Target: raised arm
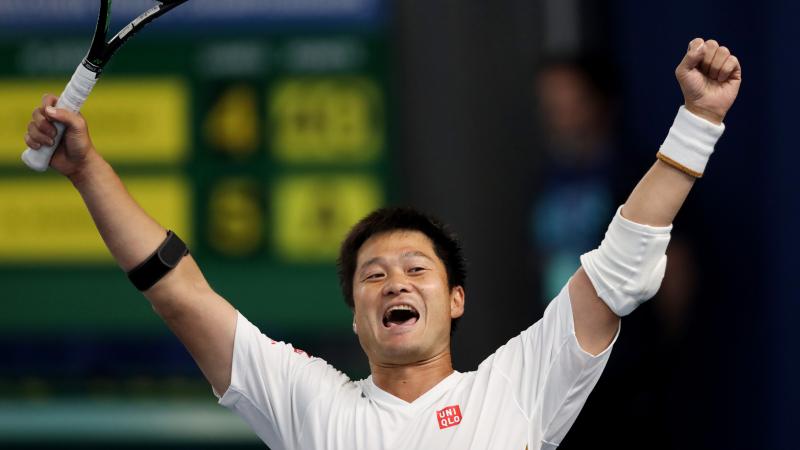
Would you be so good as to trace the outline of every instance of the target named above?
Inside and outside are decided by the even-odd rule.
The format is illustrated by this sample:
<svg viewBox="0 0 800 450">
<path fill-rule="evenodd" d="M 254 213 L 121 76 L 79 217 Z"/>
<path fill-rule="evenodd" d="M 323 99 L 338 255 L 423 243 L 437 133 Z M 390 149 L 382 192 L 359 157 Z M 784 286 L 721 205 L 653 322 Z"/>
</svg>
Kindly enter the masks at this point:
<svg viewBox="0 0 800 450">
<path fill-rule="evenodd" d="M 61 109 L 55 109 L 56 96 L 44 96 L 42 107 L 35 109 L 25 137 L 26 144 L 33 149 L 52 144 L 55 128 L 50 121 L 64 122 L 66 129 L 63 140 L 53 156 L 51 166 L 68 178 L 80 193 L 106 245 L 122 270 L 128 272 L 150 256 L 166 238 L 166 230 L 144 212 L 126 190 L 116 173 L 95 149 L 89 136 L 86 122 L 80 114 Z M 187 348 L 205 376 L 218 393 L 224 393 L 230 384 L 232 355 L 237 316 L 233 307 L 211 289 L 192 257 L 188 255 L 173 269 L 144 293 L 156 311 Z"/>
<path fill-rule="evenodd" d="M 680 112 L 658 159 L 637 185 L 621 209 L 621 217 L 614 220 L 624 220 L 651 227 L 654 234 L 661 232 L 670 225 L 684 202 L 695 181 L 702 173 L 702 169 L 716 139 L 722 131 L 721 123 L 736 98 L 741 81 L 741 70 L 738 60 L 726 47 L 721 47 L 716 41 L 697 38 L 690 42 L 687 53 L 674 72 L 684 95 L 686 111 Z M 569 283 L 576 336 L 582 348 L 596 354 L 609 345 L 618 327 L 618 315 L 608 306 L 609 300 L 606 295 L 598 295 L 601 274 L 590 277 L 582 265 Z M 686 146 L 687 154 L 669 152 L 675 144 Z M 646 227 L 640 227 L 647 233 L 652 231 Z M 663 266 L 659 275 L 663 278 Z M 602 291 L 609 290 L 604 285 Z"/>
</svg>

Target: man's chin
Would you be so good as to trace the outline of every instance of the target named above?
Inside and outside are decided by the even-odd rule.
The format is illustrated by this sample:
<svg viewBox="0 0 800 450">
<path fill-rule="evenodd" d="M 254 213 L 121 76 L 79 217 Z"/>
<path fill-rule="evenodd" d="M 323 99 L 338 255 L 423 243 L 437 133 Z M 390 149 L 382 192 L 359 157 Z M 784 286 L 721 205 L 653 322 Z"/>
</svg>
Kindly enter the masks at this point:
<svg viewBox="0 0 800 450">
<path fill-rule="evenodd" d="M 395 342 L 384 346 L 381 351 L 384 360 L 388 363 L 393 364 L 407 364 L 419 361 L 421 358 L 422 350 L 419 345 L 406 342 Z"/>
</svg>

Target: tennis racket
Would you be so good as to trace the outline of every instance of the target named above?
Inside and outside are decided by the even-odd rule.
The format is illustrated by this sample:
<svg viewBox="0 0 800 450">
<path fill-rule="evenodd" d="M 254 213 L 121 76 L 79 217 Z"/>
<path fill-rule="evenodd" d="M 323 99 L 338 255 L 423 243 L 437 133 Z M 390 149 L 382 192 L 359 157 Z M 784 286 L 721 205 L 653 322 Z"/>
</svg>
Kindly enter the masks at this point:
<svg viewBox="0 0 800 450">
<path fill-rule="evenodd" d="M 119 48 L 131 37 L 149 23 L 188 0 L 167 0 L 157 1 L 155 5 L 141 14 L 120 30 L 114 37 L 106 41 L 110 19 L 111 7 L 111 0 L 100 0 L 100 7 L 95 31 L 91 45 L 86 55 L 75 71 L 58 100 L 55 107 L 68 109 L 74 112 L 79 111 L 102 73 L 104 67 Z M 47 170 L 53 153 L 60 143 L 64 130 L 64 124 L 54 122 L 57 132 L 52 146 L 43 146 L 36 150 L 28 148 L 22 152 L 22 159 L 29 168 L 42 172 Z"/>
</svg>

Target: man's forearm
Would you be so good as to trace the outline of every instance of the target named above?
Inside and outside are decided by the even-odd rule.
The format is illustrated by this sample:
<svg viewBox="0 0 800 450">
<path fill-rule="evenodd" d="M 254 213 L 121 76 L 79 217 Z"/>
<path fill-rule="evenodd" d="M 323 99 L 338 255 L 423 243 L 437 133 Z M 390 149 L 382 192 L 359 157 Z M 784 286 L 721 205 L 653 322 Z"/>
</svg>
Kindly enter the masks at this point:
<svg viewBox="0 0 800 450">
<path fill-rule="evenodd" d="M 92 151 L 88 156 L 84 168 L 69 178 L 82 197 L 104 242 L 121 268 L 127 272 L 149 257 L 166 237 L 166 230 L 143 211 L 127 191 L 120 179 L 111 167 L 97 152 Z"/>
<path fill-rule="evenodd" d="M 695 178 L 661 161 L 657 160 L 636 186 L 623 206 L 621 213 L 626 219 L 640 224 L 661 227 L 670 225 L 674 219 L 695 182 Z"/>
</svg>

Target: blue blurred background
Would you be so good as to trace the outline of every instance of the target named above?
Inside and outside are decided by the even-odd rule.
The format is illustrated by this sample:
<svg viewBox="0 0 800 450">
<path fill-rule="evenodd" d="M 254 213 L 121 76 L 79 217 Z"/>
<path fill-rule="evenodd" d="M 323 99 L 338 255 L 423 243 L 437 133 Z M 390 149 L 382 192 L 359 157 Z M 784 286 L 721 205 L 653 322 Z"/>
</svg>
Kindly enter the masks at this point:
<svg viewBox="0 0 800 450">
<path fill-rule="evenodd" d="M 682 100 L 673 72 L 692 37 L 714 38 L 733 50 L 743 64 L 743 86 L 715 155 L 676 221 L 667 276 L 659 296 L 623 321 L 622 332 L 604 375 L 561 448 L 744 448 L 796 449 L 800 332 L 794 321 L 800 311 L 793 273 L 798 218 L 794 117 L 800 95 L 795 79 L 798 5 L 793 2 L 661 2 L 553 0 L 458 1 L 310 0 L 252 2 L 192 0 L 134 38 L 115 57 L 83 110 L 97 145 L 148 212 L 186 237 L 212 285 L 272 338 L 290 341 L 358 379 L 368 374 L 368 367 L 350 327 L 350 314 L 339 295 L 333 264 L 340 238 L 358 218 L 382 204 L 410 204 L 441 217 L 461 235 L 470 264 L 466 314 L 453 340 L 455 368 L 469 371 L 504 342 L 539 318 L 548 300 L 578 265 L 577 255 L 596 246 L 613 212 L 649 166 Z M 192 361 L 110 259 L 69 184 L 53 174 L 32 174 L 19 161 L 25 125 L 44 92 L 58 93 L 85 52 L 96 15 L 96 0 L 0 0 L 0 273 L 3 311 L 0 321 L 0 448 L 264 448 L 241 422 L 217 404 Z M 144 9 L 148 1 L 114 2 L 120 26 Z"/>
</svg>

